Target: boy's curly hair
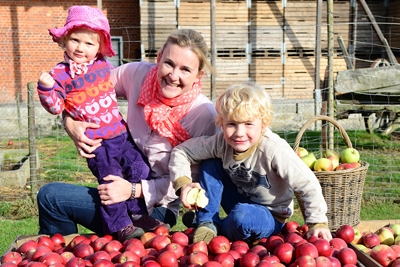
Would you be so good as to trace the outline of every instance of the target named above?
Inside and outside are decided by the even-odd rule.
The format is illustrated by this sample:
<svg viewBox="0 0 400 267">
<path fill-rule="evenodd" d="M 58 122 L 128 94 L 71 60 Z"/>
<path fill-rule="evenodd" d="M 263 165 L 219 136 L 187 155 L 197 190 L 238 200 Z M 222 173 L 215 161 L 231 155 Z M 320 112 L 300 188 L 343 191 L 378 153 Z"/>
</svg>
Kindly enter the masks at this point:
<svg viewBox="0 0 400 267">
<path fill-rule="evenodd" d="M 242 82 L 244 83 L 234 84 L 228 87 L 218 98 L 216 102 L 217 117 L 216 122 L 217 125 L 222 125 L 224 121 L 232 121 L 241 122 L 252 121 L 259 118 L 261 119 L 263 124 L 267 125 L 271 125 L 273 110 L 271 100 L 265 89 L 253 82 Z"/>
</svg>

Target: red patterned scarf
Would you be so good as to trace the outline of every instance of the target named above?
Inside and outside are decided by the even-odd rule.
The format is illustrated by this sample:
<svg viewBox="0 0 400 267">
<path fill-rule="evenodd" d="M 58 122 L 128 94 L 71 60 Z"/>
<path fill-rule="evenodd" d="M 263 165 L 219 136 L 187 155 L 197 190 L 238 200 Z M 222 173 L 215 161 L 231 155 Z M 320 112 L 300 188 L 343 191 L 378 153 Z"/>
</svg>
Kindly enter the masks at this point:
<svg viewBox="0 0 400 267">
<path fill-rule="evenodd" d="M 188 91 L 183 94 L 171 99 L 169 98 L 165 98 L 162 92 L 157 78 L 158 66 L 154 66 L 149 72 L 146 77 L 137 103 L 140 105 L 144 106 L 144 111 L 145 119 L 150 128 L 158 132 L 162 136 L 167 137 L 172 146 L 175 146 L 189 139 L 190 136 L 186 130 L 180 123 L 180 121 L 187 113 L 193 102 L 201 92 L 202 88 L 201 80 L 194 84 L 191 90 Z"/>
</svg>

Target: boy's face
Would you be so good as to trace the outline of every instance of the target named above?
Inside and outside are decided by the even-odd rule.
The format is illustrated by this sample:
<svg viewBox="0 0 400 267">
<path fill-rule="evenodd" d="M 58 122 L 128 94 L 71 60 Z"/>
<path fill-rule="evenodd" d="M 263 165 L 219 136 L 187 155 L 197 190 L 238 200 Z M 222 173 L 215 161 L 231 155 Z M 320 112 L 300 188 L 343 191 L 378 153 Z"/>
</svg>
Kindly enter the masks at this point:
<svg viewBox="0 0 400 267">
<path fill-rule="evenodd" d="M 232 146 L 235 151 L 240 153 L 245 151 L 256 144 L 257 144 L 261 135 L 266 129 L 266 125 L 263 124 L 261 119 L 254 119 L 256 120 L 244 122 L 228 121 L 224 120 L 222 126 L 224 133 L 224 138 L 229 145 Z"/>
</svg>

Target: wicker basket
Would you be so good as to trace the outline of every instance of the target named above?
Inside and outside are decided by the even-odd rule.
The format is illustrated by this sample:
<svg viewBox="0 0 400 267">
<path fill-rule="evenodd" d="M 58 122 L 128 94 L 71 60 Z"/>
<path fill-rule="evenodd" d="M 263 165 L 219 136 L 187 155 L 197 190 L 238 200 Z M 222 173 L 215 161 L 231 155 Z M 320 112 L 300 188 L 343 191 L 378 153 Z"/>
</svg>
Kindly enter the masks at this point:
<svg viewBox="0 0 400 267">
<path fill-rule="evenodd" d="M 330 231 L 336 231 L 342 224 L 348 224 L 354 226 L 358 225 L 360 221 L 360 211 L 363 189 L 367 171 L 369 164 L 360 160 L 361 166 L 354 169 L 334 171 L 313 172 L 318 179 L 322 188 L 322 192 L 328 207 L 327 214 Z M 301 138 L 308 127 L 318 120 L 328 121 L 334 125 L 339 131 L 347 146 L 347 147 L 352 148 L 352 144 L 346 132 L 339 123 L 330 117 L 321 115 L 309 119 L 300 130 L 295 140 L 294 147 L 294 151 L 298 150 Z M 305 219 L 304 208 L 304 204 L 299 194 L 295 194 L 297 200 L 303 216 Z"/>
</svg>

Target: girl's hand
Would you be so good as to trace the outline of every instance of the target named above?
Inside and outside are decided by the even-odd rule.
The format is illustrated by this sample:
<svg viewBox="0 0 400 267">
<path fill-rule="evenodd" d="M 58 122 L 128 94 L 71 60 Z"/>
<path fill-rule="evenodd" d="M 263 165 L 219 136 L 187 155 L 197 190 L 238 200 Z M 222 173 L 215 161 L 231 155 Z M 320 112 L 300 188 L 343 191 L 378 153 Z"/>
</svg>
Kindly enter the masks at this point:
<svg viewBox="0 0 400 267">
<path fill-rule="evenodd" d="M 98 139 L 94 140 L 88 138 L 85 134 L 86 128 L 99 128 L 100 126 L 94 123 L 85 122 L 77 121 L 73 120 L 69 115 L 66 115 L 65 120 L 65 128 L 68 134 L 73 141 L 77 149 L 79 154 L 83 157 L 88 158 L 92 158 L 96 155 L 91 154 L 95 149 L 101 146 L 102 139 Z"/>
<path fill-rule="evenodd" d="M 48 73 L 44 71 L 42 71 L 38 81 L 38 83 L 42 86 L 46 88 L 52 88 L 54 86 L 55 82 L 55 81 L 52 76 Z"/>
<path fill-rule="evenodd" d="M 187 195 L 189 191 L 193 188 L 197 188 L 202 189 L 202 188 L 199 183 L 195 182 L 196 183 L 191 183 L 187 184 L 182 187 L 181 186 L 180 192 L 181 190 L 180 197 L 181 201 L 183 206 L 186 208 L 191 210 L 196 209 L 196 207 L 187 203 Z"/>
</svg>

